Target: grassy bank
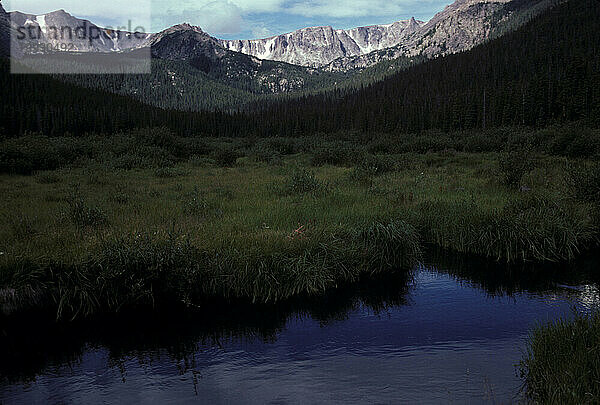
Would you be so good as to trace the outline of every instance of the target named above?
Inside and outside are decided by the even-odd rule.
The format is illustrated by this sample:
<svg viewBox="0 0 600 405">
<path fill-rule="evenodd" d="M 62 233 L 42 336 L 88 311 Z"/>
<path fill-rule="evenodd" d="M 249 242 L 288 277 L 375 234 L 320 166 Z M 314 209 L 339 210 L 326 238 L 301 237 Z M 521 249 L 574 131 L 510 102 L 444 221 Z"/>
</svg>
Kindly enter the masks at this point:
<svg viewBox="0 0 600 405">
<path fill-rule="evenodd" d="M 178 139 L 157 130 L 127 137 L 101 138 L 36 138 L 5 141 L 0 148 L 2 174 L 0 178 L 0 305 L 3 313 L 42 306 L 56 308 L 61 317 L 73 317 L 172 300 L 193 306 L 204 296 L 250 298 L 258 302 L 276 301 L 300 294 L 316 294 L 371 273 L 410 268 L 419 258 L 422 244 L 430 243 L 447 249 L 510 262 L 569 260 L 598 243 L 596 179 L 589 176 L 592 161 L 573 161 L 532 151 L 472 153 L 445 150 L 434 152 L 385 154 L 364 142 L 301 139 L 237 140 Z"/>
<path fill-rule="evenodd" d="M 527 354 L 520 366 L 522 376 L 526 381 L 527 393 L 532 401 L 536 403 L 569 404 L 594 404 L 600 402 L 600 315 L 596 313 L 590 316 L 577 315 L 574 320 L 568 321 L 563 320 L 555 323 L 538 327 L 531 333 Z"/>
</svg>

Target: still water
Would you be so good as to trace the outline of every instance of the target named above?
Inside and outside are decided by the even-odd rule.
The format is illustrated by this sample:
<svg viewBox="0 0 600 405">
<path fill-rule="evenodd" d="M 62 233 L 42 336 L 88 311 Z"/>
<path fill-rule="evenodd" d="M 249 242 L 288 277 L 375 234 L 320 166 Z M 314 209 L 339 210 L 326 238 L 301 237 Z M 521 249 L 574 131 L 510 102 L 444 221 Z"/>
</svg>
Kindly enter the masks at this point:
<svg viewBox="0 0 600 405">
<path fill-rule="evenodd" d="M 596 259 L 569 269 L 570 278 L 564 279 L 565 268 L 519 271 L 471 262 L 439 260 L 420 266 L 411 274 L 400 274 L 367 280 L 321 297 L 273 306 L 231 305 L 210 305 L 197 313 L 98 320 L 94 324 L 54 325 L 34 321 L 0 326 L 0 404 L 94 403 L 153 404 L 204 403 L 208 404 L 421 403 L 524 403 L 517 365 L 522 356 L 529 331 L 534 325 L 595 308 L 600 300 L 597 284 L 582 267 L 595 269 Z"/>
</svg>

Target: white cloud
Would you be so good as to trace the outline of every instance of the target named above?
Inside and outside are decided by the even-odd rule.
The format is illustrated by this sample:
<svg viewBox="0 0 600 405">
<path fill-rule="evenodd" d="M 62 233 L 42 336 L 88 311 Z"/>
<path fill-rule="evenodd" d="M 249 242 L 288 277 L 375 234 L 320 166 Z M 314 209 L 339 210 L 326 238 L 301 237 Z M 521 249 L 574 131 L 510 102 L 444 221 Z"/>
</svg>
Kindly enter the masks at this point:
<svg viewBox="0 0 600 405">
<path fill-rule="evenodd" d="M 88 18 L 101 25 L 123 24 L 132 19 L 135 24 L 150 28 L 146 31 L 158 31 L 175 24 L 186 22 L 198 25 L 213 35 L 226 34 L 233 35 L 241 32 L 250 33 L 256 37 L 264 37 L 273 34 L 273 27 L 265 24 L 267 20 L 279 27 L 288 25 L 287 21 L 296 21 L 300 18 L 307 20 L 316 19 L 320 22 L 332 20 L 331 24 L 342 22 L 352 23 L 356 20 L 367 18 L 381 22 L 390 22 L 413 15 L 422 16 L 431 15 L 453 0 L 138 0 L 134 1 L 112 0 L 91 1 L 73 0 L 10 0 L 5 8 L 39 14 L 59 9 L 64 9 L 75 16 Z M 293 29 L 302 27 L 289 24 Z"/>
<path fill-rule="evenodd" d="M 290 13 L 307 17 L 317 17 L 348 18 L 378 16 L 392 17 L 401 15 L 416 14 L 425 9 L 426 11 L 439 10 L 445 5 L 451 2 L 448 0 L 304 0 L 300 1 L 294 1 L 289 4 L 286 11 Z"/>
<path fill-rule="evenodd" d="M 184 22 L 190 23 L 194 25 L 198 25 L 204 30 L 212 34 L 232 34 L 239 33 L 245 24 L 242 14 L 243 12 L 237 5 L 230 1 L 224 0 L 217 0 L 199 4 L 195 1 L 181 1 L 174 5 L 163 10 L 162 13 L 155 13 L 153 17 L 156 26 L 162 28 L 166 25 L 172 25 Z"/>
<path fill-rule="evenodd" d="M 184 22 L 188 22 L 201 27 L 212 34 L 234 34 L 244 30 L 252 30 L 257 29 L 248 24 L 244 17 L 249 14 L 275 13 L 281 11 L 285 0 L 158 0 L 152 0 L 153 8 L 153 18 L 155 29 L 161 29 L 166 26 Z"/>
<path fill-rule="evenodd" d="M 42 14 L 61 9 L 63 9 L 75 16 L 95 16 L 113 19 L 128 19 L 140 15 L 149 18 L 152 10 L 152 5 L 151 0 L 137 0 L 134 2 L 127 2 L 120 0 L 87 1 L 75 0 L 9 0 L 5 7 L 10 10 L 15 10 L 35 14 Z"/>
</svg>

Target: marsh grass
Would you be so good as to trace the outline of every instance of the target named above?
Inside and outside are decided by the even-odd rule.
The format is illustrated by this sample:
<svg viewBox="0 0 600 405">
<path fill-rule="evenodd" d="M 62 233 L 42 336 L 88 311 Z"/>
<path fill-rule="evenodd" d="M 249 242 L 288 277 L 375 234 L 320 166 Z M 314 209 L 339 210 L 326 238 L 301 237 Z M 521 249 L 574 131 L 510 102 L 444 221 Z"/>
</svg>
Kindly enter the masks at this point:
<svg viewBox="0 0 600 405">
<path fill-rule="evenodd" d="M 576 314 L 573 320 L 560 320 L 550 324 L 537 326 L 530 335 L 526 354 L 520 365 L 520 372 L 526 383 L 526 392 L 531 400 L 536 403 L 569 404 L 597 404 L 600 400 L 600 314 L 596 312 L 590 315 Z"/>
<path fill-rule="evenodd" d="M 67 200 L 68 208 L 66 212 L 67 217 L 77 226 L 81 228 L 90 227 L 100 227 L 108 224 L 108 216 L 99 206 L 90 206 L 80 194 L 78 191 L 74 191 Z"/>
<path fill-rule="evenodd" d="M 569 204 L 568 200 L 549 200 L 543 197 L 534 196 L 528 199 L 511 202 L 500 208 L 485 206 L 475 199 L 460 199 L 453 201 L 428 201 L 419 205 L 417 216 L 427 240 L 441 247 L 464 253 L 470 253 L 510 262 L 534 260 L 539 261 L 552 261 L 571 260 L 583 251 L 597 244 L 597 229 L 593 220 L 577 207 Z"/>
<path fill-rule="evenodd" d="M 325 193 L 330 190 L 330 185 L 316 177 L 315 172 L 302 168 L 296 168 L 280 189 L 282 194 L 287 195 L 298 195 L 310 193 L 312 194 Z"/>
<path fill-rule="evenodd" d="M 44 172 L 37 175 L 37 180 L 39 184 L 53 184 L 58 183 L 62 181 L 61 177 L 56 173 L 52 172 Z"/>
<path fill-rule="evenodd" d="M 14 238 L 18 240 L 23 240 L 32 236 L 38 233 L 38 231 L 35 218 L 27 215 L 21 214 L 17 214 L 15 215 L 11 215 L 7 217 L 7 222 Z"/>
<path fill-rule="evenodd" d="M 512 147 L 500 154 L 499 159 L 499 169 L 501 178 L 504 184 L 510 187 L 517 189 L 522 186 L 523 177 L 534 169 L 534 162 L 532 158 L 533 152 L 531 147 Z"/>
<path fill-rule="evenodd" d="M 368 274 L 409 270 L 419 259 L 422 244 L 433 244 L 455 251 L 474 254 L 507 262 L 568 260 L 587 248 L 597 247 L 598 226 L 591 203 L 573 197 L 564 181 L 565 165 L 561 158 L 537 156 L 537 168 L 525 177 L 532 190 L 526 194 L 503 184 L 498 175 L 498 154 L 469 154 L 453 151 L 369 156 L 366 144 L 341 144 L 366 158 L 345 163 L 311 166 L 312 155 L 301 152 L 315 145 L 302 140 L 278 139 L 239 142 L 229 141 L 168 140 L 157 132 L 151 138 L 115 139 L 112 155 L 56 171 L 62 182 L 40 184 L 37 176 L 0 175 L 0 192 L 4 197 L 0 212 L 0 291 L 6 292 L 3 306 L 14 311 L 25 308 L 29 297 L 31 306 L 55 309 L 62 318 L 79 317 L 136 306 L 157 306 L 166 301 L 193 306 L 207 296 L 250 299 L 256 302 L 280 301 L 301 294 L 317 295 Z M 236 149 L 249 156 L 237 158 L 235 166 L 221 167 L 215 162 L 216 150 Z M 113 163 L 129 154 L 145 157 L 126 169 L 115 170 Z M 256 150 L 272 150 L 281 161 L 278 165 L 255 158 Z M 35 235 L 30 238 L 27 223 L 19 224 L 18 217 L 31 219 Z M 92 172 L 105 181 L 99 183 L 86 181 Z M 157 170 L 186 174 L 157 177 Z M 368 182 L 353 175 L 361 170 Z M 158 148 L 163 152 L 157 158 L 150 156 Z"/>
</svg>

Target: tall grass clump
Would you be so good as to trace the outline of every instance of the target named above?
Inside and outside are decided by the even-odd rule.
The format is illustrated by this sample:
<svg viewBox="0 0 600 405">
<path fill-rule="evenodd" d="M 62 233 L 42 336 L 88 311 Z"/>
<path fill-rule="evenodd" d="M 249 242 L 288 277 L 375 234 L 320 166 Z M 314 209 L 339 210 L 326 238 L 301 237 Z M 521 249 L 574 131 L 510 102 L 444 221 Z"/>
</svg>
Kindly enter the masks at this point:
<svg viewBox="0 0 600 405">
<path fill-rule="evenodd" d="M 371 185 L 374 177 L 382 174 L 391 172 L 395 169 L 396 163 L 392 157 L 383 155 L 373 155 L 369 154 L 363 158 L 350 174 L 351 179 L 357 181 L 369 184 Z"/>
<path fill-rule="evenodd" d="M 115 238 L 103 241 L 98 249 L 98 253 L 92 255 L 81 265 L 70 266 L 62 271 L 52 275 L 52 284 L 56 286 L 51 293 L 57 307 L 57 318 L 73 317 L 83 317 L 102 312 L 118 312 L 124 307 L 133 307 L 141 305 L 154 305 L 159 301 L 177 301 L 187 303 L 195 285 L 200 286 L 198 275 L 202 267 L 199 253 L 186 239 L 170 235 L 166 238 L 145 234 L 139 234 L 131 236 Z"/>
<path fill-rule="evenodd" d="M 291 195 L 326 192 L 329 188 L 327 184 L 316 177 L 315 173 L 303 168 L 295 170 L 283 186 L 283 190 L 284 194 Z"/>
<path fill-rule="evenodd" d="M 579 167 L 571 168 L 567 176 L 567 181 L 570 189 L 574 197 L 582 201 L 600 204 L 600 164 L 597 163 L 592 165 L 580 165 Z"/>
<path fill-rule="evenodd" d="M 525 147 L 526 148 L 512 149 L 508 150 L 500 154 L 499 161 L 499 171 L 501 179 L 505 185 L 511 188 L 518 188 L 522 185 L 523 177 L 534 169 L 534 163 L 532 157 L 532 152 L 531 148 Z"/>
<path fill-rule="evenodd" d="M 419 260 L 421 252 L 420 238 L 416 229 L 411 225 L 403 221 L 396 220 L 388 223 L 375 222 L 364 229 L 360 230 L 358 236 L 364 245 L 366 254 L 368 258 L 368 268 L 373 272 L 383 271 L 395 268 L 405 268 L 414 264 Z"/>
<path fill-rule="evenodd" d="M 419 223 L 427 241 L 443 248 L 454 250 L 463 253 L 470 253 L 509 262 L 526 261 L 549 261 L 553 262 L 572 259 L 578 254 L 597 243 L 596 227 L 592 218 L 584 211 L 564 200 L 550 200 L 537 195 L 512 201 L 500 208 L 489 208 L 482 206 L 475 200 L 464 199 L 452 201 L 427 201 L 418 206 L 416 221 Z"/>
<path fill-rule="evenodd" d="M 520 372 L 525 381 L 527 394 L 532 403 L 565 404 L 596 404 L 600 402 L 600 314 L 596 312 L 588 316 L 579 314 L 572 320 L 562 320 L 535 328 L 529 337 L 527 351 L 524 358 L 520 364 Z"/>
<path fill-rule="evenodd" d="M 82 228 L 87 227 L 100 227 L 108 224 L 108 216 L 99 206 L 90 206 L 82 196 L 78 193 L 74 191 L 67 201 L 68 205 L 67 216 L 75 225 Z"/>
</svg>

